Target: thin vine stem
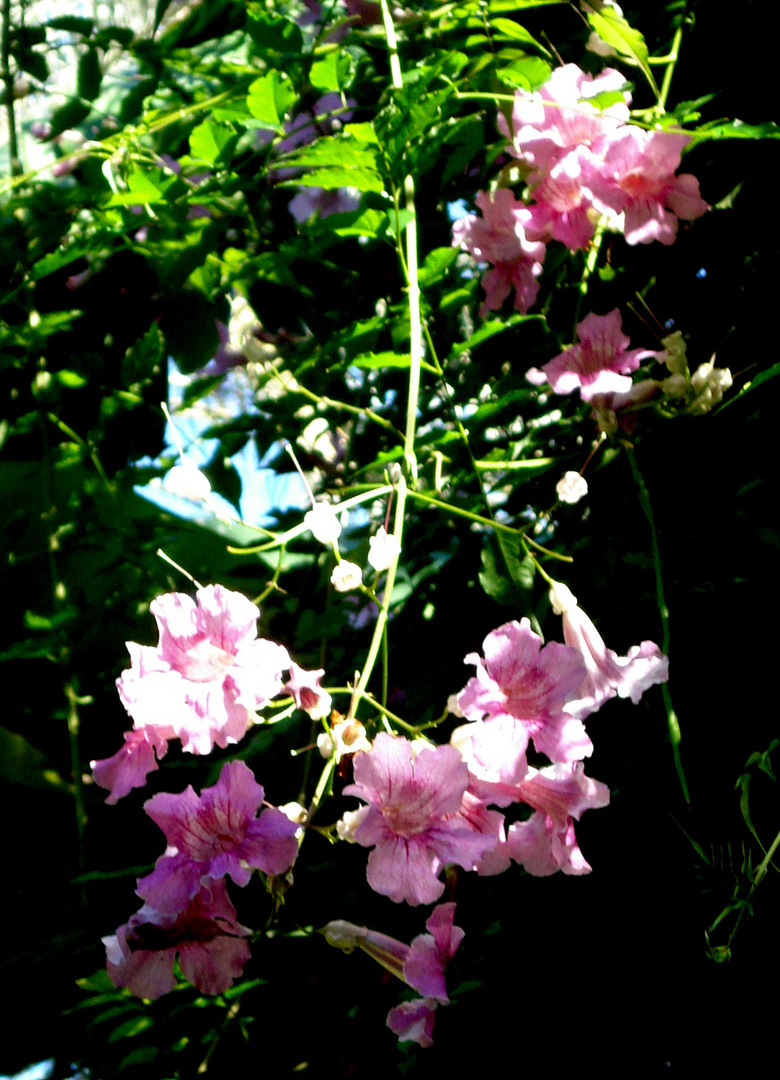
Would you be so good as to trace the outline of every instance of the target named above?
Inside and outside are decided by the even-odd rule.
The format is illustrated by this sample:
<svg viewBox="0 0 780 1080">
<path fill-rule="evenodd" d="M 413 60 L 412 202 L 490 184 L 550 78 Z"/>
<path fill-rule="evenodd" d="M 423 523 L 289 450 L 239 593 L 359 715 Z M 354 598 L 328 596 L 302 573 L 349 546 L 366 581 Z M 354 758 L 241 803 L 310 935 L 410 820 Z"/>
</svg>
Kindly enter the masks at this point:
<svg viewBox="0 0 780 1080">
<path fill-rule="evenodd" d="M 641 473 L 632 447 L 628 443 L 623 443 L 638 491 L 640 503 L 650 526 L 652 553 L 654 569 L 657 604 L 663 630 L 662 651 L 668 657 L 670 641 L 669 610 L 666 599 L 663 580 L 661 555 L 656 526 L 649 493 Z M 674 758 L 675 767 L 686 803 L 691 801 L 680 752 L 681 732 L 678 718 L 674 709 L 667 682 L 662 684 L 662 694 L 667 717 L 668 730 Z"/>
</svg>

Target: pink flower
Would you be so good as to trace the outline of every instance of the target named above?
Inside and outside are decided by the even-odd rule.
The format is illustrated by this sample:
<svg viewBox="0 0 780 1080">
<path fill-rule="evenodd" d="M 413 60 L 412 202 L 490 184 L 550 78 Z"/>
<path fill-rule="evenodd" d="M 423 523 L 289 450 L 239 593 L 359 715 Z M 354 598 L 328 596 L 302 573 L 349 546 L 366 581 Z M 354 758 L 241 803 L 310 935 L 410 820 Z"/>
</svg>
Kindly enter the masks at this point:
<svg viewBox="0 0 780 1080">
<path fill-rule="evenodd" d="M 184 977 L 203 993 L 212 995 L 225 992 L 242 973 L 244 965 L 250 957 L 249 945 L 243 940 L 252 932 L 237 923 L 235 910 L 229 899 L 223 882 L 212 882 L 209 887 L 203 887 L 182 912 L 174 916 L 167 916 L 145 906 L 112 936 L 102 939 L 106 947 L 108 974 L 114 986 L 128 988 L 133 995 L 154 1000 L 177 986 L 172 967 L 177 952 Z"/>
<path fill-rule="evenodd" d="M 323 719 L 330 714 L 332 702 L 331 695 L 319 685 L 324 674 L 324 669 L 308 671 L 291 662 L 290 667 L 290 679 L 283 689 L 293 696 L 297 708 L 307 712 L 312 719 L 317 720 Z"/>
<path fill-rule="evenodd" d="M 671 245 L 677 236 L 678 219 L 693 220 L 703 215 L 709 208 L 700 195 L 698 180 L 691 174 L 674 175 L 680 164 L 682 150 L 690 141 L 690 136 L 660 131 L 646 131 L 630 125 L 610 142 L 597 175 L 592 176 L 591 185 L 595 205 L 605 213 L 625 213 L 625 234 L 628 244 L 647 243 L 656 240 L 665 245 Z"/>
<path fill-rule="evenodd" d="M 588 190 L 583 183 L 583 165 L 588 161 L 589 153 L 586 148 L 577 148 L 555 163 L 532 190 L 534 203 L 529 207 L 529 218 L 525 228 L 528 238 L 544 240 L 555 239 L 565 244 L 570 250 L 587 249 L 593 236 L 598 214 L 592 211 L 592 203 Z"/>
<path fill-rule="evenodd" d="M 465 247 L 479 262 L 489 262 L 495 265 L 482 276 L 482 285 L 487 294 L 479 313 L 484 316 L 488 310 L 498 310 L 514 287 L 515 293 L 515 308 L 524 313 L 533 305 L 540 287 L 536 279 L 541 272 L 546 246 L 539 240 L 531 241 L 527 238 L 525 229 L 530 220 L 530 213 L 527 207 L 515 200 L 511 192 L 506 189 L 497 189 L 492 197 L 481 191 L 476 197 L 476 203 L 484 217 L 468 216 L 457 220 L 453 226 L 453 243 Z"/>
<path fill-rule="evenodd" d="M 462 928 L 454 926 L 455 903 L 446 903 L 436 907 L 426 923 L 429 933 L 416 937 L 410 947 L 383 934 L 339 920 L 330 923 L 322 930 L 328 942 L 347 951 L 360 947 L 392 973 L 424 996 L 413 1002 L 407 1002 L 391 1010 L 387 1018 L 387 1024 L 399 1037 L 399 1041 L 416 1041 L 422 1046 L 430 1046 L 436 1007 L 440 1004 L 449 1004 L 444 976 L 444 970 L 465 936 Z"/>
<path fill-rule="evenodd" d="M 525 618 L 520 622 L 509 622 L 491 632 L 483 642 L 484 659 L 475 653 L 467 656 L 463 662 L 476 665 L 478 671 L 458 696 L 458 704 L 463 716 L 472 721 L 509 718 L 517 722 L 516 736 L 520 743 L 519 752 L 524 753 L 529 738 L 533 739 L 536 749 L 554 761 L 573 761 L 591 755 L 592 745 L 581 723 L 567 714 L 564 705 L 584 679 L 584 664 L 577 650 L 555 642 L 542 646 L 540 637 L 531 629 L 529 620 Z"/>
<path fill-rule="evenodd" d="M 190 785 L 180 794 L 158 793 L 143 808 L 165 834 L 168 845 L 166 853 L 158 859 L 155 870 L 138 882 L 137 894 L 157 911 L 170 915 L 182 911 L 203 885 L 228 875 L 241 887 L 250 881 L 252 867 L 269 874 L 281 874 L 288 870 L 297 855 L 296 826 L 280 809 L 266 809 L 258 820 L 256 816 L 264 798 L 264 791 L 243 761 L 225 763 L 216 786 L 204 790 L 199 798 Z"/>
<path fill-rule="evenodd" d="M 353 835 L 356 843 L 374 848 L 368 859 L 367 880 L 373 889 L 397 902 L 405 900 L 412 905 L 434 902 L 443 894 L 444 886 L 437 877 L 444 864 L 454 863 L 470 870 L 495 840 L 477 829 L 460 814 L 463 797 L 469 782 L 468 770 L 457 750 L 450 746 L 423 749 L 412 761 L 412 747 L 408 740 L 381 733 L 375 739 L 370 753 L 358 753 L 354 762 L 355 783 L 344 788 L 344 795 L 355 795 L 370 804 L 357 812 Z"/>
<path fill-rule="evenodd" d="M 556 614 L 562 615 L 564 640 L 580 652 L 586 667 L 586 677 L 578 688 L 575 697 L 566 707 L 567 712 L 581 719 L 600 708 L 602 704 L 617 694 L 620 698 L 630 698 L 635 705 L 650 686 L 666 682 L 668 678 L 668 659 L 654 642 L 645 641 L 631 648 L 625 657 L 621 657 L 607 647 L 593 623 L 577 604 L 577 599 L 565 585 L 555 581 L 550 590 L 550 600 Z"/>
<path fill-rule="evenodd" d="M 622 322 L 619 310 L 615 309 L 603 317 L 592 313 L 576 326 L 580 341 L 542 366 L 541 373 L 556 393 L 568 393 L 579 388 L 582 399 L 589 402 L 596 394 L 613 392 L 622 393 L 631 390 L 632 381 L 628 373 L 637 369 L 641 360 L 657 355 L 651 350 L 636 349 L 628 350 L 629 339 L 622 331 Z M 539 372 L 533 368 L 529 375 L 532 382 L 540 382 Z"/>
<path fill-rule="evenodd" d="M 174 593 L 158 596 L 150 605 L 161 635 L 157 648 L 128 643 L 132 668 L 123 672 L 117 684 L 121 698 L 137 729 L 148 727 L 169 730 L 182 740 L 183 749 L 199 754 L 208 754 L 214 745 L 223 747 L 242 739 L 255 711 L 268 703 L 281 689 L 281 673 L 291 665 L 287 651 L 277 643 L 257 638 L 256 622 L 260 611 L 244 596 L 218 585 L 197 590 L 197 603 L 186 594 Z"/>
<path fill-rule="evenodd" d="M 90 762 L 94 781 L 100 786 L 108 789 L 110 793 L 106 801 L 110 805 L 115 803 L 133 788 L 145 786 L 147 774 L 158 769 L 156 758 L 162 758 L 167 750 L 168 738 L 174 736 L 171 728 L 169 734 L 162 733 L 166 730 L 150 726 L 124 734 L 125 745 L 111 758 Z"/>
<path fill-rule="evenodd" d="M 536 172 L 545 174 L 570 151 L 582 147 L 597 151 L 605 138 L 625 124 L 629 117 L 630 94 L 624 93 L 622 101 L 615 102 L 602 111 L 587 100 L 605 92 L 622 92 L 626 82 L 625 77 L 616 70 L 607 68 L 597 77 L 588 76 L 574 64 L 567 64 L 556 70 L 538 92 L 531 94 L 521 90 L 516 91 L 511 132 L 503 116 L 499 114 L 498 127 L 511 141 L 510 152 L 533 167 Z"/>
</svg>

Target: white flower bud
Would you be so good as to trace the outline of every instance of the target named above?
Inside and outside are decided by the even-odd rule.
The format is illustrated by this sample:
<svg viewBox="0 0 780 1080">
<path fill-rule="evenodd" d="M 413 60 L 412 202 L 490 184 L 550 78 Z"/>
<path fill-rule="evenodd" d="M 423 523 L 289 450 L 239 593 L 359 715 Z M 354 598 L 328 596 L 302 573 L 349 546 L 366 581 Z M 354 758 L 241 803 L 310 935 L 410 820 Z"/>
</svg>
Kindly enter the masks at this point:
<svg viewBox="0 0 780 1080">
<path fill-rule="evenodd" d="M 193 464 L 184 458 L 181 464 L 172 467 L 165 476 L 163 486 L 166 490 L 178 496 L 193 501 L 205 500 L 211 492 L 211 486 L 206 476 Z"/>
<path fill-rule="evenodd" d="M 356 564 L 342 559 L 334 568 L 331 574 L 330 579 L 331 583 L 338 592 L 347 592 L 358 588 L 362 582 L 362 569 Z"/>
<path fill-rule="evenodd" d="M 343 816 L 336 824 L 336 828 L 339 839 L 352 843 L 356 842 L 354 836 L 355 831 L 365 816 L 365 811 L 368 807 L 364 807 L 354 811 L 347 811 Z"/>
<path fill-rule="evenodd" d="M 568 587 L 563 583 L 554 581 L 551 584 L 549 592 L 549 599 L 555 615 L 563 615 L 574 609 L 577 605 L 577 599 Z"/>
<path fill-rule="evenodd" d="M 571 504 L 575 504 L 587 494 L 588 488 L 587 482 L 579 473 L 572 471 L 567 471 L 556 486 L 556 491 L 560 500 L 565 503 Z"/>
<path fill-rule="evenodd" d="M 369 548 L 368 561 L 374 569 L 380 572 L 388 569 L 394 560 L 400 555 L 401 547 L 400 542 L 395 535 L 387 533 L 382 525 L 376 535 L 369 538 Z"/>
<path fill-rule="evenodd" d="M 321 755 L 325 760 L 329 760 L 333 756 L 334 750 L 334 742 L 330 735 L 324 732 L 318 735 L 316 745 Z"/>
<path fill-rule="evenodd" d="M 328 503 L 320 502 L 304 515 L 304 522 L 318 541 L 326 545 L 334 543 L 338 538 L 341 532 L 341 524 L 332 506 Z"/>
</svg>

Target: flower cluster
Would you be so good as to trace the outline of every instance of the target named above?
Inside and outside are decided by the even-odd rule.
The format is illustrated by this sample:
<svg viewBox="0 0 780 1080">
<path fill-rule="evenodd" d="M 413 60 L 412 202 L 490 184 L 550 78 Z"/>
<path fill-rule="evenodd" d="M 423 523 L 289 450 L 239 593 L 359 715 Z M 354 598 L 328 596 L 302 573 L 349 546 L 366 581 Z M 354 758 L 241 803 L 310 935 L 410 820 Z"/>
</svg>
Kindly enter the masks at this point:
<svg viewBox="0 0 780 1080">
<path fill-rule="evenodd" d="M 164 757 L 170 740 L 180 738 L 184 751 L 208 755 L 215 745 L 224 748 L 241 740 L 258 711 L 283 690 L 282 673 L 290 669 L 292 676 L 287 688 L 299 707 L 308 711 L 329 708 L 328 696 L 316 685 L 323 672 L 306 672 L 292 662 L 284 646 L 257 636 L 258 608 L 244 596 L 218 585 L 199 589 L 194 602 L 187 594 L 171 593 L 155 598 L 150 609 L 158 625 L 159 642 L 156 648 L 128 642 L 131 665 L 117 681 L 120 698 L 133 721 L 133 729 L 125 735 L 125 745 L 111 758 L 91 762 L 95 782 L 110 791 L 107 801 L 112 804 L 136 787 L 144 787 L 148 773 L 158 768 L 156 759 Z"/>
<path fill-rule="evenodd" d="M 239 887 L 248 884 L 253 868 L 274 876 L 288 871 L 297 853 L 296 824 L 278 809 L 266 809 L 258 819 L 257 814 L 264 800 L 264 791 L 243 761 L 224 764 L 217 784 L 197 796 L 191 786 L 178 795 L 160 793 L 145 803 L 145 811 L 164 832 L 168 845 L 152 873 L 138 880 L 136 892 L 146 903 L 114 936 L 105 939 L 110 977 L 115 986 L 129 988 L 134 995 L 153 999 L 174 988 L 173 961 L 177 951 L 184 976 L 203 993 L 223 993 L 241 972 L 250 952 L 244 938 L 251 932 L 239 925 L 223 879 L 228 875 Z"/>
<path fill-rule="evenodd" d="M 486 295 L 481 314 L 498 309 L 514 288 L 516 308 L 525 313 L 536 299 L 545 245 L 555 239 L 574 251 L 589 247 L 599 218 L 624 235 L 629 245 L 657 241 L 667 246 L 675 241 L 679 220 L 695 220 L 709 208 L 701 197 L 697 179 L 691 174 L 676 174 L 690 136 L 657 130 L 647 131 L 629 123 L 630 95 L 624 90 L 625 78 L 609 67 L 596 77 L 588 76 L 572 63 L 559 67 L 537 93 L 516 91 L 511 128 L 503 114 L 497 119 L 500 130 L 510 140 L 509 151 L 520 162 L 526 181 L 525 201 L 519 203 L 507 189 L 497 189 L 491 197 L 483 192 L 475 199 L 483 217 L 467 216 L 454 223 L 453 242 L 465 248 L 479 261 L 493 264 L 481 279 Z"/>
</svg>

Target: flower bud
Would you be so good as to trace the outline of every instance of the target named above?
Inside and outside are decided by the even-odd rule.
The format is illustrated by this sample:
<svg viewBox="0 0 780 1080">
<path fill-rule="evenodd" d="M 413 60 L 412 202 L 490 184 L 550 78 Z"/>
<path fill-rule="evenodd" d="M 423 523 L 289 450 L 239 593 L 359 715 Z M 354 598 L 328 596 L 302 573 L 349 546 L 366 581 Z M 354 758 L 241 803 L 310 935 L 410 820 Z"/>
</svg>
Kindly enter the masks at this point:
<svg viewBox="0 0 780 1080">
<path fill-rule="evenodd" d="M 315 504 L 313 508 L 304 515 L 304 522 L 318 541 L 326 545 L 334 544 L 341 532 L 341 524 L 332 506 L 328 503 L 321 502 Z"/>
<path fill-rule="evenodd" d="M 332 586 L 339 592 L 347 592 L 359 588 L 362 582 L 362 569 L 356 564 L 342 559 L 334 568 L 331 574 L 330 579 Z"/>
<path fill-rule="evenodd" d="M 579 473 L 572 471 L 567 471 L 557 484 L 556 489 L 560 501 L 569 504 L 575 504 L 587 494 L 588 488 L 587 481 Z"/>
<path fill-rule="evenodd" d="M 394 534 L 388 534 L 382 525 L 376 535 L 369 538 L 369 549 L 368 560 L 372 567 L 379 572 L 387 570 L 393 562 L 400 555 L 401 547 L 399 539 Z"/>
</svg>

